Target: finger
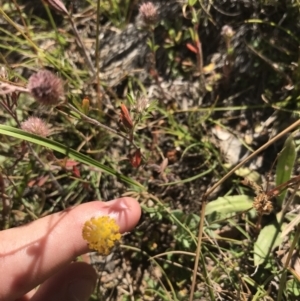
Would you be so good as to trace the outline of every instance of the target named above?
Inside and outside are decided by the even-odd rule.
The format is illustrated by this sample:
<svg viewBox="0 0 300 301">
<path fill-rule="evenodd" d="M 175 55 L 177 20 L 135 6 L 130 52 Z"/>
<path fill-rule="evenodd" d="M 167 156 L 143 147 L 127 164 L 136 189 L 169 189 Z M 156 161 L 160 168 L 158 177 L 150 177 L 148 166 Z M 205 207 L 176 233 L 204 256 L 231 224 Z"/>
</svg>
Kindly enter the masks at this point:
<svg viewBox="0 0 300 301">
<path fill-rule="evenodd" d="M 126 232 L 131 230 L 137 223 L 140 217 L 141 211 L 140 207 L 137 201 L 131 198 L 126 197 L 104 203 L 99 201 L 86 203 L 40 219 L 24 226 L 7 230 L 0 232 L 0 265 L 2 274 L 0 277 L 0 300 L 13 300 L 22 295 L 46 280 L 49 277 L 68 264 L 78 256 L 88 251 L 87 244 L 83 239 L 81 235 L 84 222 L 92 217 L 104 215 L 108 215 L 114 218 L 119 225 L 121 232 Z"/>
<path fill-rule="evenodd" d="M 54 275 L 43 284 L 41 286 L 37 291 L 31 300 L 32 301 L 66 301 L 64 300 L 73 301 L 83 301 L 87 300 L 93 292 L 96 284 L 97 276 L 95 271 L 92 266 L 82 262 L 70 263 L 66 268 L 65 268 Z"/>
</svg>

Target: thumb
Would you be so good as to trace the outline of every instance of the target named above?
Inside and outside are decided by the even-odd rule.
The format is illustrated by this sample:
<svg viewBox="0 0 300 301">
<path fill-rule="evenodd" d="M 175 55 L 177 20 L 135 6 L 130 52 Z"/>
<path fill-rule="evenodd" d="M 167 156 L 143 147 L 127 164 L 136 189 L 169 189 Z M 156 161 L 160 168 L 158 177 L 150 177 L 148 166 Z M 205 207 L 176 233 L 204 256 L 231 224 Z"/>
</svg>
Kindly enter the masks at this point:
<svg viewBox="0 0 300 301">
<path fill-rule="evenodd" d="M 29 301 L 66 301 L 64 300 L 73 301 L 85 301 L 89 300 L 90 295 L 93 293 L 96 282 L 97 276 L 95 270 L 89 265 L 83 262 L 75 262 L 77 263 L 72 263 L 62 270 L 54 275 L 44 283 L 40 287 L 34 295 Z"/>
<path fill-rule="evenodd" d="M 44 217 L 26 225 L 8 230 L 0 231 L 0 263 L 1 271 L 0 300 L 13 300 L 23 295 L 38 285 L 42 283 L 62 269 L 69 265 L 71 261 L 81 254 L 88 252 L 87 242 L 82 237 L 82 228 L 84 223 L 92 217 L 107 216 L 114 218 L 120 227 L 120 232 L 125 232 L 129 231 L 138 223 L 141 212 L 140 206 L 136 200 L 128 197 L 124 197 L 108 202 L 101 202 L 97 201 L 87 203 Z"/>
</svg>

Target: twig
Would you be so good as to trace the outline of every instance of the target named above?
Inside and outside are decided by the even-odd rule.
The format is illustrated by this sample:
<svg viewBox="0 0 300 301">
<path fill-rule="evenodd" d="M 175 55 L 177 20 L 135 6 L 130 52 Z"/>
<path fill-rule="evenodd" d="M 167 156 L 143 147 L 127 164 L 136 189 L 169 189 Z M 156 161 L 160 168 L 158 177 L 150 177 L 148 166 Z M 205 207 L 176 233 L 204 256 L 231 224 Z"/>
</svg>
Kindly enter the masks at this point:
<svg viewBox="0 0 300 301">
<path fill-rule="evenodd" d="M 86 48 L 83 43 L 80 37 L 79 33 L 75 24 L 70 14 L 69 14 L 67 15 L 70 22 L 75 35 L 75 39 L 76 41 L 78 46 L 80 47 L 82 51 L 86 62 L 89 67 L 89 69 L 94 77 L 96 74 L 95 69 L 90 57 L 87 53 Z"/>
<path fill-rule="evenodd" d="M 280 139 L 289 132 L 293 130 L 297 127 L 300 126 L 300 120 L 298 120 L 295 122 L 287 128 L 280 133 L 278 134 L 250 155 L 243 160 L 230 171 L 207 191 L 202 197 L 202 201 L 206 201 L 208 196 L 221 184 L 231 176 L 234 172 L 251 159 L 260 153 L 271 145 L 275 142 Z"/>
<path fill-rule="evenodd" d="M 124 139 L 128 141 L 137 149 L 138 149 L 138 147 L 130 137 L 126 137 L 126 136 L 120 133 L 120 132 L 105 125 L 92 118 L 88 117 L 88 116 L 81 112 L 75 107 L 72 105 L 68 103 L 69 104 L 65 105 L 80 115 L 82 118 L 90 123 L 102 128 L 107 131 Z"/>
</svg>

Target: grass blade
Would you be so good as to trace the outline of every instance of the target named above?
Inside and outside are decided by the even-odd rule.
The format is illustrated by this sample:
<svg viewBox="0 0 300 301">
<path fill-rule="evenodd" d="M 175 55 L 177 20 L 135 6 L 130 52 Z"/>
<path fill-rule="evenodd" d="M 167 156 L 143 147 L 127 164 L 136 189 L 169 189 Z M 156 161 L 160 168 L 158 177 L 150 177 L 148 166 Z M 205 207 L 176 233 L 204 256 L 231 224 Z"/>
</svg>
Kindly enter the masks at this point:
<svg viewBox="0 0 300 301">
<path fill-rule="evenodd" d="M 292 172 L 294 164 L 295 164 L 296 154 L 295 143 L 292 135 L 290 135 L 286 140 L 284 144 L 284 146 L 281 152 L 279 153 L 278 160 L 276 168 L 276 186 L 278 186 L 283 183 L 287 182 L 291 177 Z M 281 194 L 276 197 L 277 201 L 281 208 L 287 192 L 287 190 L 284 190 Z"/>
<path fill-rule="evenodd" d="M 4 125 L 0 125 L 0 134 L 7 135 L 18 139 L 25 140 L 32 143 L 46 147 L 65 155 L 77 161 L 90 166 L 101 169 L 105 173 L 112 175 L 116 177 L 122 181 L 137 188 L 144 189 L 144 187 L 139 183 L 121 174 L 117 171 L 112 169 L 111 168 L 100 163 L 92 158 L 81 153 L 73 149 L 69 148 L 62 144 L 55 141 L 26 132 L 16 128 Z"/>
</svg>

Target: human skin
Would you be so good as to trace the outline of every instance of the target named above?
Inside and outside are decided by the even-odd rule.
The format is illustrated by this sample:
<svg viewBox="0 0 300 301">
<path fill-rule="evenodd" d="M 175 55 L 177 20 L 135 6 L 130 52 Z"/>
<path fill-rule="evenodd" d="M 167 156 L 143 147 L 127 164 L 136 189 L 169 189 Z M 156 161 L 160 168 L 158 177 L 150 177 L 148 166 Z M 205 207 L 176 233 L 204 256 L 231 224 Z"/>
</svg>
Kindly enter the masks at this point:
<svg viewBox="0 0 300 301">
<path fill-rule="evenodd" d="M 107 202 L 96 201 L 83 204 L 42 218 L 23 226 L 6 230 L 0 232 L 0 301 L 23 300 L 42 301 L 53 300 L 57 301 L 64 300 L 87 300 L 93 291 L 96 280 L 96 274 L 93 268 L 87 264 L 82 262 L 72 263 L 78 256 L 88 252 L 87 242 L 82 237 L 82 229 L 84 222 L 93 217 L 108 215 L 115 219 L 120 228 L 121 233 L 130 231 L 138 223 L 141 213 L 141 209 L 136 199 L 126 197 Z M 38 290 L 32 290 L 42 283 Z"/>
</svg>

